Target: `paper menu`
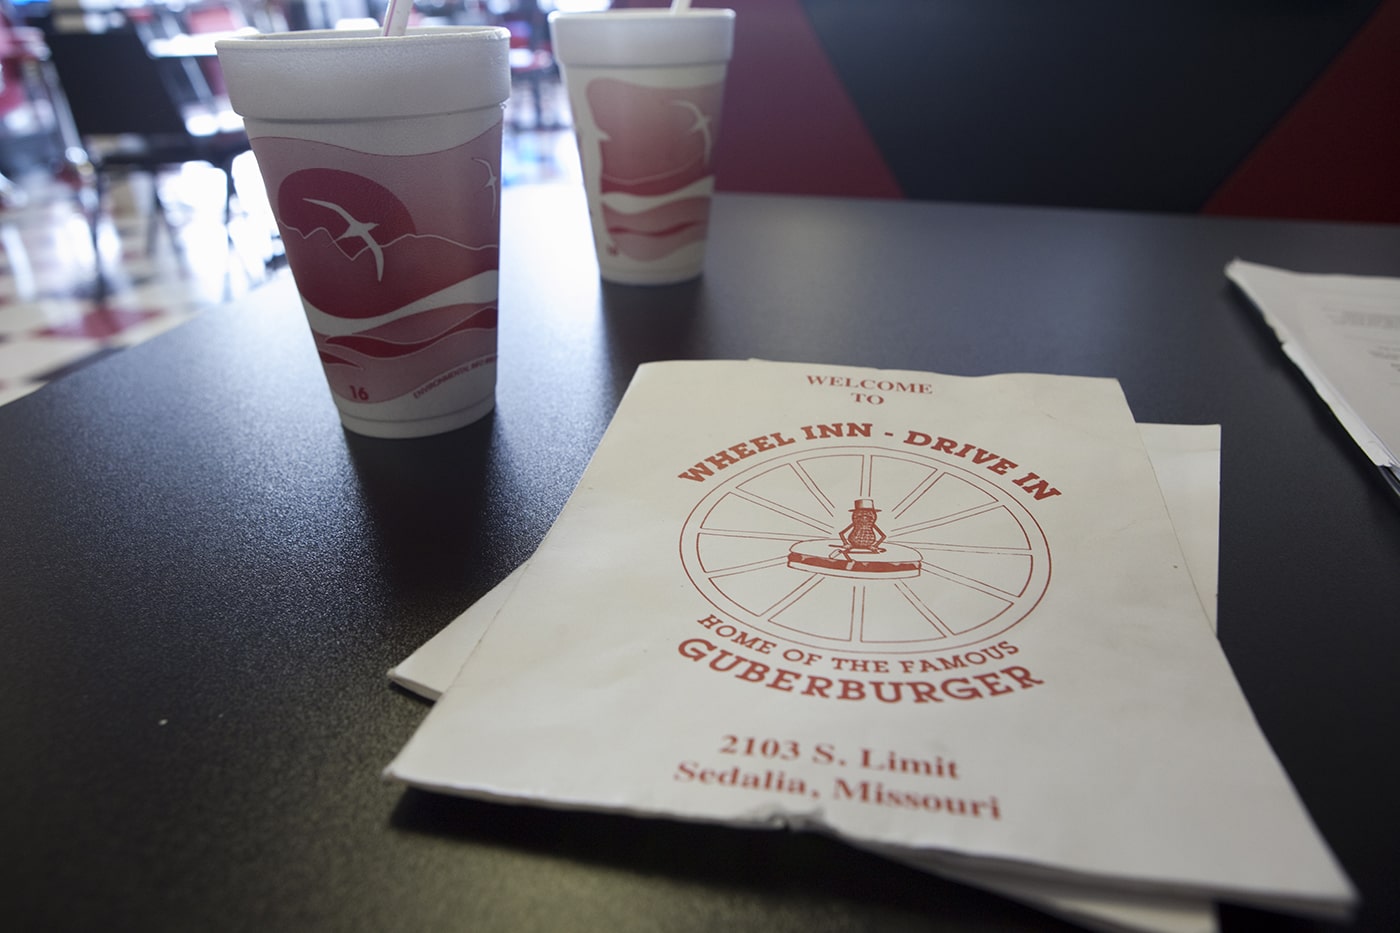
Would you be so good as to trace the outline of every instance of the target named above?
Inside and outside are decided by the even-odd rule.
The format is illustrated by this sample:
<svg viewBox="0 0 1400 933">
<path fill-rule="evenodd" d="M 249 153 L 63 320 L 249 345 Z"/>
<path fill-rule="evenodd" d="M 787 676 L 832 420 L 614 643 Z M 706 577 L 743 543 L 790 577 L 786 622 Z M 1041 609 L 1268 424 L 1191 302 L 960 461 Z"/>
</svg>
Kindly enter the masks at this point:
<svg viewBox="0 0 1400 933">
<path fill-rule="evenodd" d="M 1400 279 L 1338 275 L 1303 275 L 1236 259 L 1230 263 L 1225 272 L 1251 299 L 1280 340 L 1284 352 L 1293 360 L 1360 447 L 1400 495 Z"/>
<path fill-rule="evenodd" d="M 1200 601 L 1212 629 L 1216 623 L 1216 583 L 1218 576 L 1218 533 L 1220 426 L 1139 424 L 1139 430 Z M 524 572 L 520 567 L 389 672 L 390 680 L 426 699 L 435 700 L 448 688 Z"/>
<path fill-rule="evenodd" d="M 642 366 L 572 499 L 462 671 L 388 772 L 420 787 L 493 799 L 750 825 L 817 828 L 865 846 L 994 867 L 1024 877 L 1132 887 L 1142 891 L 1290 905 L 1300 910 L 1343 910 L 1354 896 L 1259 733 L 1205 622 L 1139 436 L 1116 382 L 1023 374 L 975 379 L 794 364 L 687 362 Z"/>
<path fill-rule="evenodd" d="M 1199 597 L 1214 628 L 1218 555 L 1219 465 L 1220 431 L 1218 426 L 1157 425 L 1143 424 L 1138 427 L 1156 474 Z M 1195 898 L 1146 895 L 1108 888 L 1011 878 L 975 869 L 958 869 L 913 857 L 901 849 L 880 854 L 941 876 L 998 893 L 1094 929 L 1144 931 L 1148 933 L 1212 933 L 1217 927 L 1212 903 Z M 390 672 L 391 680 L 427 698 L 435 699 L 446 690 L 521 577 L 523 567 L 514 572 Z"/>
</svg>

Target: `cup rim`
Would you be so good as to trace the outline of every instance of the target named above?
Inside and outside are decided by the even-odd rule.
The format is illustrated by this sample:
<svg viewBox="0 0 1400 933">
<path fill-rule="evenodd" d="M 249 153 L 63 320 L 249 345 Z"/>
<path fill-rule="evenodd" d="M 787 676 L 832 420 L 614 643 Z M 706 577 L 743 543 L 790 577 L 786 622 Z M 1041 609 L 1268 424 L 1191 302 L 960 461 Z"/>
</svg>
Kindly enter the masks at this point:
<svg viewBox="0 0 1400 933">
<path fill-rule="evenodd" d="M 249 121 L 345 121 L 437 115 L 501 105 L 509 97 L 508 30 L 496 26 L 416 27 L 404 36 L 384 37 L 375 29 L 349 30 L 310 30 L 219 40 L 216 45 L 232 108 Z M 424 74 L 437 76 L 440 80 L 423 82 Z"/>
<path fill-rule="evenodd" d="M 379 29 L 325 29 L 251 34 L 220 39 L 215 43 L 216 49 L 229 49 L 241 52 L 295 49 L 331 49 L 339 47 L 362 47 L 368 45 L 411 42 L 415 45 L 464 42 L 496 42 L 509 39 L 510 32 L 502 27 L 474 25 L 431 25 L 411 27 L 403 36 L 384 36 Z"/>
<path fill-rule="evenodd" d="M 729 9 L 706 8 L 675 13 L 663 8 L 630 9 L 568 13 L 556 11 L 548 17 L 555 58 L 564 67 L 673 67 L 727 62 L 732 58 L 736 13 Z"/>
<path fill-rule="evenodd" d="M 737 16 L 734 10 L 722 8 L 691 8 L 684 11 L 673 12 L 665 8 L 627 8 L 592 11 L 565 12 L 556 10 L 550 13 L 548 19 L 552 21 L 559 19 L 588 19 L 627 18 L 640 20 L 653 19 L 667 20 L 673 22 L 680 18 L 707 19 L 713 18 L 733 19 Z"/>
</svg>

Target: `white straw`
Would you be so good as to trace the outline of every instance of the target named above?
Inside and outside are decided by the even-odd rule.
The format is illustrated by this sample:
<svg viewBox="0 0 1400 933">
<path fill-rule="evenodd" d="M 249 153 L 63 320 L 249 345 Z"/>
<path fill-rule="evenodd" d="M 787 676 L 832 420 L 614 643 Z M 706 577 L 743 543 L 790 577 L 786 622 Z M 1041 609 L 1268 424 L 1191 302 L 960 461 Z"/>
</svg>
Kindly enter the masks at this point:
<svg viewBox="0 0 1400 933">
<path fill-rule="evenodd" d="M 386 10 L 382 36 L 403 36 L 406 31 L 408 19 L 413 7 L 413 0 L 391 0 Z"/>
<path fill-rule="evenodd" d="M 672 0 L 670 11 L 674 13 L 684 12 L 688 10 L 690 6 L 690 0 Z"/>
</svg>

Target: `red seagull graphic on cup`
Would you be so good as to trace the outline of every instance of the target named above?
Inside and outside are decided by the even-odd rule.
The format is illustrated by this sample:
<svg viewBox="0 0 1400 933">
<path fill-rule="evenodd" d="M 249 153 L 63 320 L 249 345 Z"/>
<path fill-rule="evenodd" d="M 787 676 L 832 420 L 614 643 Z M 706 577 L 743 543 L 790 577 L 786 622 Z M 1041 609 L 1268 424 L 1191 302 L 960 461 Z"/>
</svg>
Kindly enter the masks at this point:
<svg viewBox="0 0 1400 933">
<path fill-rule="evenodd" d="M 377 280 L 383 281 L 384 255 L 381 246 L 371 235 L 371 231 L 378 226 L 378 223 L 358 221 L 342 207 L 334 203 L 322 200 L 307 198 L 308 203 L 328 208 L 341 216 L 347 223 L 346 231 L 336 238 L 337 242 L 349 238 L 362 239 L 375 258 Z"/>
</svg>

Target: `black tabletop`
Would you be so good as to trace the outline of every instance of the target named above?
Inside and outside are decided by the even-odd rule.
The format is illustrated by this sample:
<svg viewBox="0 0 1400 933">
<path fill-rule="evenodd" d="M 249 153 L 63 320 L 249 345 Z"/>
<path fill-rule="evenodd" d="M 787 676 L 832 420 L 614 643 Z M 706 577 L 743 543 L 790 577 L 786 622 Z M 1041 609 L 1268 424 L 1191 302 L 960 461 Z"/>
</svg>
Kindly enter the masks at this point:
<svg viewBox="0 0 1400 933">
<path fill-rule="evenodd" d="M 975 374 L 1032 371 L 1118 377 L 1139 420 L 1223 425 L 1219 636 L 1264 730 L 1365 900 L 1355 929 L 1400 929 L 1396 729 L 1400 704 L 1400 505 L 1222 272 L 1234 256 L 1297 270 L 1400 275 L 1400 229 L 942 204 L 722 196 L 715 203 L 706 276 L 688 285 L 638 289 L 598 283 L 579 191 L 561 187 L 507 189 L 504 207 L 498 409 L 481 423 L 435 439 L 362 439 L 341 429 L 289 280 L 0 407 L 0 839 L 3 916 L 26 929 L 640 930 L 1015 930 L 1059 927 L 1039 912 L 854 851 L 819 835 L 757 832 L 487 804 L 413 791 L 380 780 L 380 772 L 421 721 L 427 705 L 387 684 L 385 672 L 529 556 L 564 503 L 638 363 L 669 358 L 764 358 Z M 1329 925 L 1225 907 L 1224 929 L 1328 929 Z"/>
</svg>

